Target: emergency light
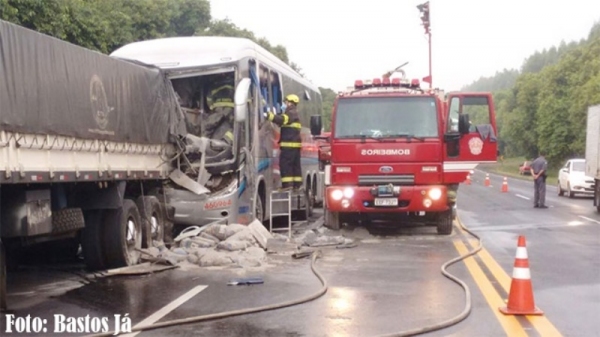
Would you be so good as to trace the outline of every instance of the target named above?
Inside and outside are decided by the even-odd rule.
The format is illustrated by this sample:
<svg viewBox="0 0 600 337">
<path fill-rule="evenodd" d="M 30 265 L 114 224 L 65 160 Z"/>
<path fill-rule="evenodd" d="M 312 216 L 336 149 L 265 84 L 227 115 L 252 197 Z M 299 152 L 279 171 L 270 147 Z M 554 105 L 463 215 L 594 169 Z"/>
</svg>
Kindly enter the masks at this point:
<svg viewBox="0 0 600 337">
<path fill-rule="evenodd" d="M 371 80 L 356 80 L 354 84 L 354 89 L 365 89 L 375 87 L 399 87 L 413 89 L 420 89 L 420 83 L 419 79 L 412 79 L 409 83 L 408 79 L 403 81 L 399 78 L 395 78 L 391 79 L 391 81 L 389 77 L 384 77 L 383 79 L 379 78 L 375 78 Z"/>
</svg>

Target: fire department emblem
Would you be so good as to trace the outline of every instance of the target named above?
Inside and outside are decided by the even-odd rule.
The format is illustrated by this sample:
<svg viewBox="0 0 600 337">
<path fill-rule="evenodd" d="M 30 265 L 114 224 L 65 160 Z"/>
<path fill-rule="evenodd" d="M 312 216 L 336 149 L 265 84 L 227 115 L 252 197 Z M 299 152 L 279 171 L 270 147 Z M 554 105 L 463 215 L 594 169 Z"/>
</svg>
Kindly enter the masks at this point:
<svg viewBox="0 0 600 337">
<path fill-rule="evenodd" d="M 471 154 L 476 155 L 482 154 L 483 142 L 480 138 L 477 137 L 475 138 L 470 139 L 468 143 Z"/>
</svg>

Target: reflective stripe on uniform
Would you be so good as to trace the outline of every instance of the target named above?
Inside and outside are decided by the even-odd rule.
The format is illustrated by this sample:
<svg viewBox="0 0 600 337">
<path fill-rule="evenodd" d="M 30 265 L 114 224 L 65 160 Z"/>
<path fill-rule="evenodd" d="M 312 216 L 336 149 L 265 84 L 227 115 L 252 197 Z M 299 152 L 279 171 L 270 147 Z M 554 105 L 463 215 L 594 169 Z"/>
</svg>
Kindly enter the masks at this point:
<svg viewBox="0 0 600 337">
<path fill-rule="evenodd" d="M 280 147 L 296 148 L 300 148 L 302 147 L 302 143 L 300 142 L 280 142 Z"/>
<path fill-rule="evenodd" d="M 268 119 L 269 121 L 273 121 L 274 117 L 274 114 L 273 113 L 269 113 L 268 115 Z"/>
<path fill-rule="evenodd" d="M 289 116 L 286 114 L 282 114 L 283 120 L 283 125 L 286 125 L 289 121 Z"/>
<path fill-rule="evenodd" d="M 294 177 L 282 177 L 281 180 L 281 182 L 285 183 L 286 182 L 292 182 L 294 181 Z"/>
<path fill-rule="evenodd" d="M 288 125 L 284 125 L 281 127 L 287 127 L 300 129 L 302 128 L 301 123 L 297 122 L 293 122 L 295 123 L 292 123 Z"/>
<path fill-rule="evenodd" d="M 224 136 L 225 137 L 231 140 L 232 142 L 234 139 L 234 137 L 232 133 L 233 132 L 227 131 Z"/>
<path fill-rule="evenodd" d="M 213 95 L 222 90 L 227 89 L 233 90 L 233 86 L 229 85 L 224 85 L 222 86 L 217 88 L 211 91 L 210 95 L 212 96 Z"/>
<path fill-rule="evenodd" d="M 293 176 L 293 181 L 296 182 L 302 182 L 303 180 L 301 176 L 295 176 L 294 178 Z"/>
<path fill-rule="evenodd" d="M 210 108 L 212 109 L 218 107 L 226 107 L 233 108 L 235 107 L 234 103 L 229 101 L 230 102 L 224 101 L 222 102 L 217 102 L 211 105 Z"/>
</svg>

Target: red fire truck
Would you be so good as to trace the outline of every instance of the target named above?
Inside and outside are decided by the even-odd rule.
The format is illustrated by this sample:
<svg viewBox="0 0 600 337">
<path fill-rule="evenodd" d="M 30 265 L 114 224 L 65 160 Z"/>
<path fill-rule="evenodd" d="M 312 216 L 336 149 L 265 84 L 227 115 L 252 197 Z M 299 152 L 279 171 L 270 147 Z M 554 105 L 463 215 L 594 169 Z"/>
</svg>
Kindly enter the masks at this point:
<svg viewBox="0 0 600 337">
<path fill-rule="evenodd" d="M 478 163 L 496 162 L 497 150 L 495 114 L 491 93 L 449 93 L 445 95 L 439 90 L 423 90 L 418 79 L 408 80 L 402 71 L 403 77 L 392 79 L 388 76 L 365 81 L 357 80 L 353 90 L 339 94 L 334 104 L 331 133 L 328 139 L 330 155 L 324 166 L 324 195 L 325 225 L 332 229 L 339 229 L 342 224 L 360 220 L 392 220 L 396 222 L 417 222 L 436 226 L 438 234 L 451 235 L 459 185 Z M 311 132 L 317 138 L 321 131 L 321 116 L 312 116 L 311 121 Z"/>
</svg>

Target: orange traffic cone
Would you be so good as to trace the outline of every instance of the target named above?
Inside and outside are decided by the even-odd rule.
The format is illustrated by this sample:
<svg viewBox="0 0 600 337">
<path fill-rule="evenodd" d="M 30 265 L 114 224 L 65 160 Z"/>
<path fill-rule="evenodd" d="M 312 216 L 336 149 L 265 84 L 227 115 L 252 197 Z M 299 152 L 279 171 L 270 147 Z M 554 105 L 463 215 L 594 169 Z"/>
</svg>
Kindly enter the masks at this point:
<svg viewBox="0 0 600 337">
<path fill-rule="evenodd" d="M 490 186 L 490 181 L 489 174 L 486 174 L 486 177 L 484 183 L 485 186 L 488 187 Z"/>
<path fill-rule="evenodd" d="M 507 179 L 508 178 L 504 177 L 501 189 L 502 194 L 503 193 L 507 193 L 508 191 L 508 186 Z"/>
<path fill-rule="evenodd" d="M 500 312 L 509 315 L 543 315 L 543 312 L 535 306 L 534 301 L 532 286 L 525 240 L 525 236 L 519 236 L 518 240 L 518 244 L 512 277 L 512 279 L 507 306 L 499 308 Z"/>
<path fill-rule="evenodd" d="M 471 185 L 471 177 L 469 173 L 466 178 L 465 183 L 467 185 Z"/>
</svg>

